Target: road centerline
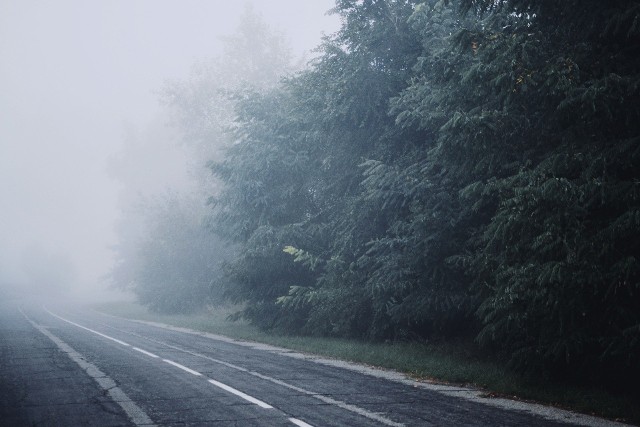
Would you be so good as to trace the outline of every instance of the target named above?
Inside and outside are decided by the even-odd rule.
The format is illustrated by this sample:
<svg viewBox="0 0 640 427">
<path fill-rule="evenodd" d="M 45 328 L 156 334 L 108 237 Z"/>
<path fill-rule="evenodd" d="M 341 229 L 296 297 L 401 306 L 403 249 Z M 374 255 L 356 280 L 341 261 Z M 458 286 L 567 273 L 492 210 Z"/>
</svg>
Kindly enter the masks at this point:
<svg viewBox="0 0 640 427">
<path fill-rule="evenodd" d="M 153 353 L 147 351 L 134 346 L 133 345 L 132 349 L 139 352 L 144 354 L 153 358 L 159 358 L 159 356 Z"/>
<path fill-rule="evenodd" d="M 295 418 L 289 418 L 289 421 L 297 426 L 302 427 L 313 427 L 313 426 L 305 422 Z"/>
<path fill-rule="evenodd" d="M 202 374 L 183 365 L 168 359 L 163 359 L 161 360 L 180 369 L 193 375 L 198 376 L 202 376 Z"/>
<path fill-rule="evenodd" d="M 274 407 L 262 401 L 244 393 L 236 389 L 225 384 L 209 378 L 208 382 L 220 388 L 259 406 L 260 407 L 266 409 L 272 409 Z"/>
<path fill-rule="evenodd" d="M 264 402 L 230 386 L 215 380 L 207 377 L 200 373 L 172 360 L 162 358 L 162 361 L 173 366 L 178 368 L 195 376 L 202 376 L 208 380 L 208 382 L 226 391 L 252 403 L 264 409 L 274 409 L 272 406 Z M 125 346 L 130 347 L 134 350 L 155 358 L 159 358 L 159 356 L 147 351 L 131 345 L 108 335 L 101 333 L 60 316 L 50 311 L 45 307 L 43 305 L 43 309 L 53 316 L 63 321 L 80 328 L 115 342 Z M 111 328 L 121 332 L 128 333 L 115 328 Z M 140 336 L 139 338 L 145 338 Z"/>
<path fill-rule="evenodd" d="M 348 411 L 390 427 L 404 427 L 405 424 L 394 421 L 384 416 L 352 404 L 329 397 L 322 394 L 304 389 L 275 378 L 247 369 L 243 367 L 196 352 L 158 340 L 141 335 L 137 333 L 124 330 L 103 323 L 105 327 L 155 343 L 182 352 L 210 361 L 253 376 L 300 393 L 319 400 L 324 403 L 332 405 Z"/>
</svg>

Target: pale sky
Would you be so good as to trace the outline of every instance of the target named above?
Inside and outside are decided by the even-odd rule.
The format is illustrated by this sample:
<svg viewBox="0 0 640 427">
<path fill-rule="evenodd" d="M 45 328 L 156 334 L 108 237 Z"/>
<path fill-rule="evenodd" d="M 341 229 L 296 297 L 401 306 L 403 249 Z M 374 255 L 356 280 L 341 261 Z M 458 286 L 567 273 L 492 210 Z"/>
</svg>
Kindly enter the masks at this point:
<svg viewBox="0 0 640 427">
<path fill-rule="evenodd" d="M 219 36 L 232 33 L 247 2 L 222 0 L 0 0 L 0 279 L 11 280 L 19 275 L 21 253 L 29 246 L 38 245 L 49 251 L 68 254 L 82 280 L 89 284 L 108 271 L 113 253 L 107 248 L 115 242 L 114 222 L 117 217 L 118 184 L 107 175 L 107 161 L 121 150 L 125 123 L 143 127 L 156 116 L 158 108 L 157 92 L 167 80 L 187 79 L 194 63 L 218 55 L 220 47 Z M 255 0 L 250 2 L 272 27 L 285 33 L 297 55 L 318 45 L 323 33 L 333 33 L 338 27 L 338 17 L 325 15 L 333 5 L 333 0 Z"/>
</svg>

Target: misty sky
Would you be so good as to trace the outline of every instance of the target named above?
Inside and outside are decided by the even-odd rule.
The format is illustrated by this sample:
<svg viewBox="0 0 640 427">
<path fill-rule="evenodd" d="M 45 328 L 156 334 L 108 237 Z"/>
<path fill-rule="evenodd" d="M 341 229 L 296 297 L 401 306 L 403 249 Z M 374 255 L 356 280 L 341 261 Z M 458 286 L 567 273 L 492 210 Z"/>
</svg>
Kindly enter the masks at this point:
<svg viewBox="0 0 640 427">
<path fill-rule="evenodd" d="M 194 63 L 217 55 L 221 46 L 219 36 L 232 33 L 247 2 L 223 0 L 0 0 L 0 280 L 17 280 L 20 276 L 22 254 L 30 248 L 42 248 L 47 252 L 67 255 L 84 283 L 91 285 L 107 271 L 112 261 L 112 252 L 107 248 L 115 242 L 114 223 L 117 217 L 118 184 L 106 173 L 109 160 L 121 152 L 125 127 L 133 125 L 143 127 L 157 115 L 157 92 L 167 80 L 186 79 Z M 322 33 L 331 33 L 338 28 L 338 18 L 324 14 L 333 4 L 333 0 L 256 0 L 250 2 L 272 27 L 285 33 L 296 55 L 318 46 Z"/>
</svg>

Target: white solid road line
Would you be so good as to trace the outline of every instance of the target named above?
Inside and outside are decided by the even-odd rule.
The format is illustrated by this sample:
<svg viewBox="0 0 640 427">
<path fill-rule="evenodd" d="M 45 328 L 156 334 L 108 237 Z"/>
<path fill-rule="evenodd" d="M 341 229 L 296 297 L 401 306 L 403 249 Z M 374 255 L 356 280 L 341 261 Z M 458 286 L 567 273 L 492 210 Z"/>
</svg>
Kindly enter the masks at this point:
<svg viewBox="0 0 640 427">
<path fill-rule="evenodd" d="M 265 409 L 273 409 L 273 407 L 269 405 L 264 402 L 257 399 L 244 393 L 225 384 L 219 382 L 212 379 L 207 380 L 212 384 L 220 388 L 238 396 L 244 399 Z"/>
<path fill-rule="evenodd" d="M 59 338 L 43 327 L 33 321 L 21 310 L 19 311 L 33 327 L 46 336 L 63 352 L 67 354 L 76 364 L 100 386 L 112 400 L 122 408 L 132 422 L 137 426 L 146 426 L 151 427 L 155 425 L 148 415 L 118 387 L 114 381 L 93 364 L 89 362 L 79 353 Z"/>
</svg>

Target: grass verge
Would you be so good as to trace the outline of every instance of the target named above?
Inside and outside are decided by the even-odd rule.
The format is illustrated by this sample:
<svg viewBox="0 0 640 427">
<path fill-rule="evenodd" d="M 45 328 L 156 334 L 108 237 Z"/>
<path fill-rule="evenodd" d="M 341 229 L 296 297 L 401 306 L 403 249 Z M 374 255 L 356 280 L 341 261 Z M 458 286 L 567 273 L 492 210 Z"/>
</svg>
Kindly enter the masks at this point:
<svg viewBox="0 0 640 427">
<path fill-rule="evenodd" d="M 264 332 L 244 321 L 229 322 L 226 317 L 234 312 L 234 308 L 219 308 L 192 315 L 163 315 L 151 313 L 144 307 L 134 303 L 122 302 L 112 302 L 96 306 L 97 311 L 132 319 L 153 321 L 226 336 L 237 339 L 260 342 L 304 352 L 405 372 L 416 378 L 444 383 L 466 384 L 486 390 L 486 398 L 504 397 L 541 403 L 616 420 L 640 425 L 640 396 L 617 395 L 602 389 L 559 384 L 533 383 L 520 376 L 506 370 L 501 364 L 476 358 L 466 344 L 384 343 L 375 343 L 344 339 L 279 335 Z"/>
</svg>

